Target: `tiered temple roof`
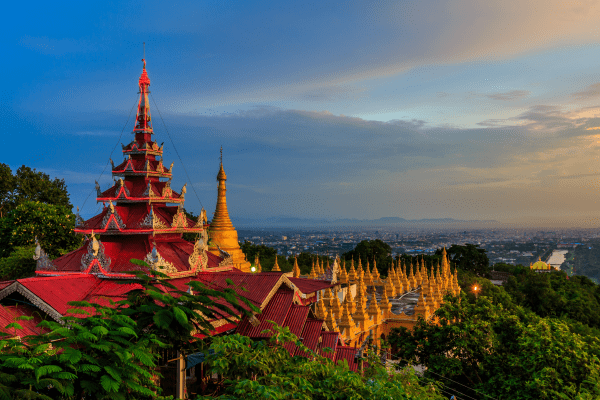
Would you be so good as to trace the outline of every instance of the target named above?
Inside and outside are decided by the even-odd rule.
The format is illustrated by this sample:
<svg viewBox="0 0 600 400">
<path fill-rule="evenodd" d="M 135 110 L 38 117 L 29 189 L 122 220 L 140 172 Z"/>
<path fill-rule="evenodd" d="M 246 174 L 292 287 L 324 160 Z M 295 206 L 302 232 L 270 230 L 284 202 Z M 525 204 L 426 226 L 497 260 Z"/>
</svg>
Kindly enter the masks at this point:
<svg viewBox="0 0 600 400">
<path fill-rule="evenodd" d="M 133 141 L 121 147 L 125 160 L 116 166 L 111 160 L 114 185 L 102 191 L 96 182 L 97 200 L 105 206 L 99 214 L 85 221 L 78 217 L 75 232 L 85 235 L 86 239 L 84 246 L 51 262 L 38 263 L 37 274 L 49 276 L 69 274 L 92 273 L 114 278 L 127 276 L 126 271 L 139 270 L 144 268 L 129 262 L 132 258 L 146 261 L 151 268 L 162 272 L 173 278 L 192 276 L 203 270 L 232 270 L 231 256 L 226 253 L 211 253 L 207 251 L 208 245 L 206 214 L 203 209 L 196 222 L 185 214 L 183 207 L 185 201 L 186 185 L 178 192 L 171 188 L 173 163 L 166 167 L 163 160 L 163 145 L 158 145 L 152 138 L 154 134 L 148 96 L 150 83 L 145 62 L 139 81 L 139 99 L 136 120 L 133 130 Z M 190 243 L 182 238 L 183 233 L 194 233 L 198 235 L 197 243 Z"/>
</svg>

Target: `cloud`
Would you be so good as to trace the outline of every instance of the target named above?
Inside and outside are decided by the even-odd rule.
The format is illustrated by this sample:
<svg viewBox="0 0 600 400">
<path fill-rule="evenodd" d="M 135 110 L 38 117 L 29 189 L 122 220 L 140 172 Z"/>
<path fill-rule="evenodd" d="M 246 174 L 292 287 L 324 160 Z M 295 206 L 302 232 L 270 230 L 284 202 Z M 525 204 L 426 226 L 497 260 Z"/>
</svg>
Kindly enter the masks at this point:
<svg viewBox="0 0 600 400">
<path fill-rule="evenodd" d="M 530 91 L 522 90 L 515 90 L 511 91 L 502 93 L 501 92 L 485 95 L 487 97 L 494 100 L 511 101 L 518 100 L 526 97 L 530 95 Z"/>
<path fill-rule="evenodd" d="M 592 2 L 565 2 L 561 0 L 547 0 L 541 8 L 538 3 L 509 0 L 487 2 L 475 0 L 424 0 L 416 3 L 382 0 L 375 3 L 349 0 L 341 3 L 299 2 L 291 7 L 268 1 L 250 6 L 239 5 L 226 10 L 203 3 L 185 2 L 178 7 L 166 9 L 161 1 L 147 1 L 142 12 L 133 6 L 124 8 L 119 18 L 127 28 L 147 36 L 148 31 L 175 38 L 185 35 L 185 42 L 169 41 L 169 54 L 163 56 L 184 69 L 190 68 L 188 54 L 209 55 L 193 73 L 211 78 L 185 82 L 177 96 L 189 97 L 189 104 L 221 105 L 271 101 L 287 101 L 318 102 L 363 99 L 366 90 L 359 84 L 370 80 L 394 76 L 418 67 L 504 60 L 520 54 L 566 46 L 593 43 L 598 41 L 597 22 L 600 18 L 600 9 Z M 508 100 L 524 97 L 517 92 L 497 99 Z M 232 29 L 223 29 L 224 23 Z"/>
<path fill-rule="evenodd" d="M 572 96 L 579 100 L 583 100 L 592 99 L 598 97 L 600 94 L 600 83 L 594 83 L 596 84 L 589 85 L 585 90 L 573 93 Z"/>
<path fill-rule="evenodd" d="M 175 169 L 177 188 L 186 180 L 192 182 L 209 214 L 216 194 L 214 179 L 218 170 L 219 147 L 223 144 L 225 169 L 228 175 L 228 203 L 231 215 L 297 215 L 299 209 L 307 216 L 328 215 L 333 217 L 359 215 L 365 219 L 399 215 L 406 218 L 447 217 L 466 219 L 511 219 L 517 214 L 534 216 L 571 210 L 573 214 L 595 213 L 590 204 L 600 190 L 595 182 L 599 173 L 600 136 L 586 129 L 599 125 L 600 108 L 590 107 L 569 109 L 546 105 L 536 105 L 517 116 L 495 121 L 496 126 L 470 129 L 432 125 L 420 119 L 383 122 L 335 115 L 327 111 L 290 110 L 273 107 L 263 107 L 222 115 L 163 115 L 176 146 L 177 154 L 161 129 L 156 128 L 154 140 L 165 141 L 165 159 L 168 164 L 180 155 L 190 176 L 188 180 L 180 166 Z M 65 179 L 77 191 L 86 184 L 89 193 L 103 166 L 94 166 L 98 173 L 74 172 L 81 163 L 65 155 L 78 151 L 78 147 L 60 149 L 62 155 L 47 172 Z M 66 119 L 61 124 L 48 123 L 59 133 L 74 130 L 67 124 L 79 122 Z M 99 146 L 96 137 L 82 135 L 81 139 Z M 193 210 L 197 201 L 192 195 L 185 206 Z M 88 193 L 78 194 L 73 203 L 81 204 Z M 110 131 L 110 127 L 98 125 L 94 131 Z M 101 144 L 108 149 L 113 145 L 105 141 Z M 107 115 L 106 121 L 116 120 Z"/>
</svg>

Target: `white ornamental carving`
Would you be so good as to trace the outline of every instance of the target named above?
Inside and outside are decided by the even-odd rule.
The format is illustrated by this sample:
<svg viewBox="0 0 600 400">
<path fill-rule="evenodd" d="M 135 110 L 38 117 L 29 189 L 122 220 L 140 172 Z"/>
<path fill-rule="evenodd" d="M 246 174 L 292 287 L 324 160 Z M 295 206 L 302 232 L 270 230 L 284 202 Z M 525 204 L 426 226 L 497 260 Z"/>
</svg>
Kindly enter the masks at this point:
<svg viewBox="0 0 600 400">
<path fill-rule="evenodd" d="M 177 270 L 172 263 L 168 262 L 161 256 L 156 248 L 156 244 L 155 243 L 152 252 L 148 253 L 144 261 L 148 264 L 151 270 L 156 271 L 163 273 L 173 273 L 177 272 Z"/>
<path fill-rule="evenodd" d="M 81 263 L 81 271 L 85 271 L 93 261 L 95 259 L 97 259 L 100 265 L 105 272 L 110 272 L 109 268 L 111 263 L 111 259 L 105 255 L 104 246 L 101 242 L 96 239 L 93 230 L 90 235 L 92 240 L 88 240 L 88 252 L 82 256 Z M 91 273 L 98 273 L 100 272 L 95 265 Z"/>
<path fill-rule="evenodd" d="M 191 271 L 199 271 L 203 270 L 207 268 L 208 257 L 207 253 L 208 247 L 207 243 L 208 241 L 208 235 L 204 229 L 200 234 L 196 242 L 195 242 L 193 251 L 190 255 L 188 260 L 190 267 Z"/>
<path fill-rule="evenodd" d="M 35 237 L 35 241 L 36 245 L 35 253 L 32 259 L 36 260 L 36 271 L 45 270 L 56 270 L 56 267 L 49 258 L 45 251 L 41 247 L 38 241 L 37 237 Z"/>
</svg>

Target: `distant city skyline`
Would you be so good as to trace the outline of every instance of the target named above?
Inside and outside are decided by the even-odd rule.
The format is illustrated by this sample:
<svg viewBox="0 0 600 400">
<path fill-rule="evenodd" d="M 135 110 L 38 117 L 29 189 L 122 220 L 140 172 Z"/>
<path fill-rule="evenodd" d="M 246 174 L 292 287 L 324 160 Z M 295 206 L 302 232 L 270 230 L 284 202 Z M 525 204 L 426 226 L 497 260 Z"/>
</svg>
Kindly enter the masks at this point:
<svg viewBox="0 0 600 400">
<path fill-rule="evenodd" d="M 121 146 L 132 140 L 133 117 L 127 118 L 137 99 L 137 82 L 141 69 L 144 41 L 152 94 L 151 105 L 156 142 L 165 142 L 165 164 L 175 163 L 176 190 L 188 182 L 186 208 L 198 213 L 202 204 L 211 216 L 214 209 L 220 145 L 228 178 L 228 204 L 232 219 L 277 216 L 320 219 L 397 217 L 406 219 L 447 218 L 462 220 L 496 220 L 512 226 L 600 227 L 600 160 L 600 59 L 599 32 L 600 8 L 588 3 L 577 4 L 551 0 L 543 2 L 494 1 L 348 2 L 165 2 L 150 1 L 139 4 L 126 2 L 55 4 L 39 2 L 8 5 L 2 30 L 3 56 L 0 118 L 3 132 L 3 162 L 15 170 L 23 164 L 66 180 L 73 204 L 89 217 L 97 211 L 93 187 L 109 159 L 121 161 Z M 109 167 L 99 182 L 104 190 L 112 181 Z M 179 155 L 190 177 L 185 175 Z"/>
</svg>

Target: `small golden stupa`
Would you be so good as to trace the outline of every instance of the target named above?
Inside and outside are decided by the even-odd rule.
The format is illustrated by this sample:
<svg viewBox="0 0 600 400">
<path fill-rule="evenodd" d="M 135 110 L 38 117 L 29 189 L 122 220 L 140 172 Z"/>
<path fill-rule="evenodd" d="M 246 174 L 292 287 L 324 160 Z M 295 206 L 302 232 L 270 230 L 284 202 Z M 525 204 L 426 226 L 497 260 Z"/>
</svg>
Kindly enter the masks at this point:
<svg viewBox="0 0 600 400">
<path fill-rule="evenodd" d="M 226 198 L 226 183 L 227 177 L 223 168 L 222 157 L 222 148 L 221 155 L 220 169 L 217 176 L 218 186 L 218 195 L 217 202 L 213 218 L 208 231 L 210 240 L 209 245 L 209 251 L 216 255 L 220 255 L 219 249 L 228 253 L 232 256 L 234 267 L 244 272 L 251 272 L 251 263 L 246 260 L 246 258 L 239 245 L 237 230 L 233 226 L 228 213 Z"/>
</svg>

